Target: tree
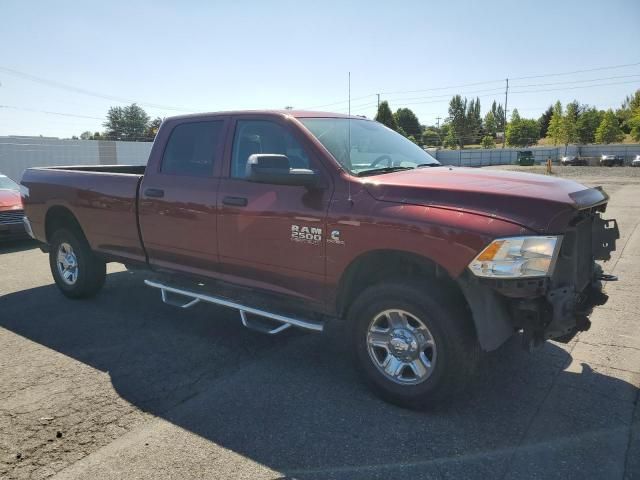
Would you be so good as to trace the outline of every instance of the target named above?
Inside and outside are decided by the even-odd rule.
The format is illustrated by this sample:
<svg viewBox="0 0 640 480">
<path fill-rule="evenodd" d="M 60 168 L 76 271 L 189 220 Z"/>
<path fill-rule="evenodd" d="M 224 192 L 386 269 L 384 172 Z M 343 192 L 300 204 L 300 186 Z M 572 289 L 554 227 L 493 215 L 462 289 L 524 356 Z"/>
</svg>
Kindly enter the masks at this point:
<svg viewBox="0 0 640 480">
<path fill-rule="evenodd" d="M 477 140 L 481 134 L 482 122 L 480 112 L 480 102 L 478 98 L 472 99 L 469 103 L 466 98 L 462 99 L 461 95 L 456 95 L 451 100 L 449 106 L 449 124 L 452 132 L 450 136 L 454 138 L 462 149 L 466 143 L 471 143 Z"/>
<path fill-rule="evenodd" d="M 481 143 L 482 147 L 486 149 L 495 148 L 496 145 L 493 136 L 489 135 L 485 135 L 482 139 Z"/>
<path fill-rule="evenodd" d="M 436 146 L 441 144 L 441 136 L 437 129 L 433 127 L 426 127 L 422 135 L 422 143 L 426 145 L 434 145 Z"/>
<path fill-rule="evenodd" d="M 621 141 L 625 135 L 621 129 L 617 118 L 613 111 L 610 108 L 604 115 L 602 120 L 595 133 L 595 139 L 596 143 L 604 143 L 606 144 Z"/>
<path fill-rule="evenodd" d="M 481 135 L 482 126 L 482 122 L 480 102 L 479 98 L 474 99 L 476 100 L 471 99 L 467 113 L 467 122 L 468 136 L 467 140 L 469 143 L 473 143 L 479 139 Z"/>
<path fill-rule="evenodd" d="M 494 115 L 493 111 L 489 111 L 485 116 L 484 121 L 484 129 L 486 133 L 495 138 L 498 128 L 495 115 Z"/>
<path fill-rule="evenodd" d="M 640 141 L 640 105 L 633 110 L 631 118 L 627 121 L 630 128 L 630 133 L 632 138 L 636 141 Z"/>
<path fill-rule="evenodd" d="M 496 121 L 497 131 L 505 132 L 505 120 L 506 122 L 505 113 L 502 104 L 498 104 L 493 100 L 491 111 Z"/>
<path fill-rule="evenodd" d="M 157 133 L 163 120 L 159 117 L 156 117 L 156 118 L 149 122 L 145 136 L 147 140 L 152 141 L 154 140 Z"/>
<path fill-rule="evenodd" d="M 562 105 L 558 100 L 553 108 L 553 112 L 548 126 L 547 135 L 552 139 L 554 146 L 561 142 L 562 136 L 562 122 L 563 112 Z"/>
<path fill-rule="evenodd" d="M 89 131 L 83 131 L 85 132 L 81 133 L 80 138 L 82 140 L 88 140 L 92 139 L 92 133 Z"/>
<path fill-rule="evenodd" d="M 416 138 L 420 138 L 422 132 L 422 128 L 417 117 L 416 116 L 413 111 L 408 108 L 400 108 L 394 113 L 394 118 L 399 128 L 402 128 L 407 135 Z"/>
<path fill-rule="evenodd" d="M 576 129 L 578 141 L 581 143 L 593 143 L 595 140 L 595 133 L 603 118 L 604 112 L 599 111 L 594 107 L 584 111 L 579 117 L 576 124 Z"/>
<path fill-rule="evenodd" d="M 446 139 L 450 142 L 452 138 L 461 148 L 464 146 L 464 139 L 467 133 L 467 118 L 466 114 L 467 110 L 467 102 L 466 97 L 463 101 L 461 95 L 455 95 L 450 102 L 448 111 L 449 115 L 450 132 Z"/>
<path fill-rule="evenodd" d="M 443 146 L 447 148 L 456 148 L 458 145 L 458 140 L 455 135 L 454 130 L 451 126 L 452 125 L 448 124 L 447 127 L 443 142 Z"/>
<path fill-rule="evenodd" d="M 569 143 L 574 143 L 578 140 L 577 129 L 577 123 L 580 107 L 577 101 L 567 104 L 565 115 L 562 117 L 561 128 L 561 133 L 560 137 L 565 147 L 565 155 Z"/>
<path fill-rule="evenodd" d="M 393 130 L 397 131 L 398 127 L 397 123 L 387 101 L 382 101 L 379 106 L 375 118 L 375 120 Z"/>
<path fill-rule="evenodd" d="M 640 97 L 639 100 L 631 113 L 631 117 L 627 122 L 631 136 L 636 142 L 640 142 Z M 640 90 L 638 90 L 635 95 L 640 94 Z"/>
<path fill-rule="evenodd" d="M 632 127 L 629 122 L 633 116 L 636 109 L 640 107 L 640 89 L 630 95 L 626 96 L 621 106 L 621 108 L 616 111 L 616 116 L 622 129 L 624 133 L 630 133 Z"/>
<path fill-rule="evenodd" d="M 106 129 L 105 135 L 110 139 L 116 140 L 135 141 L 144 140 L 149 122 L 149 117 L 143 109 L 135 104 L 125 107 L 111 107 L 107 114 L 107 119 L 104 125 Z"/>
<path fill-rule="evenodd" d="M 521 118 L 516 108 L 515 110 L 514 108 L 511 119 L 507 126 L 507 129 L 505 133 L 507 144 L 511 146 L 524 147 L 536 143 L 539 137 L 540 128 L 539 121 L 532 119 L 525 119 Z"/>
<path fill-rule="evenodd" d="M 553 114 L 554 108 L 553 106 L 549 106 L 547 110 L 543 113 L 539 120 L 540 128 L 540 135 L 542 139 L 547 136 L 548 129 L 551 118 Z"/>
</svg>

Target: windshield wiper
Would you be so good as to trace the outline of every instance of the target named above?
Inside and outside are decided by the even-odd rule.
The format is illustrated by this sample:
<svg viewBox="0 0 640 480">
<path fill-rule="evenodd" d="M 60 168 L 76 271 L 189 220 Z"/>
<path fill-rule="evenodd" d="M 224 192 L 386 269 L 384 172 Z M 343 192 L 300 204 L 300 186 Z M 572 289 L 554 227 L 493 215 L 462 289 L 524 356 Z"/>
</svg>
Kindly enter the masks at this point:
<svg viewBox="0 0 640 480">
<path fill-rule="evenodd" d="M 439 167 L 443 165 L 439 163 L 426 163 L 424 164 L 420 164 L 416 166 L 416 168 L 431 167 Z"/>
<path fill-rule="evenodd" d="M 393 167 L 386 167 L 366 170 L 356 173 L 357 177 L 361 177 L 373 175 L 393 172 L 398 171 L 408 170 L 412 170 L 414 167 L 391 166 Z"/>
</svg>

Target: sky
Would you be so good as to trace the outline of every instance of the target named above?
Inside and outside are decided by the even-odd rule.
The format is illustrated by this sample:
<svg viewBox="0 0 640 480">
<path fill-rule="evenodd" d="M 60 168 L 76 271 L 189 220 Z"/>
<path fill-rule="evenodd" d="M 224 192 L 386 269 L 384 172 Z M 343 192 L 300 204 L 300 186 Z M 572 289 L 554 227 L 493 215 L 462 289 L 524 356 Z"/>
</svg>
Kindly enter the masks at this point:
<svg viewBox="0 0 640 480">
<path fill-rule="evenodd" d="M 348 76 L 351 71 L 351 113 L 374 117 L 378 94 L 393 108 L 411 107 L 422 124 L 430 125 L 447 116 L 448 100 L 455 94 L 480 98 L 483 116 L 493 101 L 504 102 L 505 79 L 510 78 L 509 111 L 516 107 L 521 116 L 536 118 L 552 103 L 576 100 L 604 109 L 618 107 L 625 96 L 640 88 L 640 0 L 435 1 L 249 1 L 112 1 L 104 2 L 4 0 L 0 1 L 0 135 L 40 135 L 67 138 L 87 130 L 101 132 L 108 107 L 138 102 L 151 117 L 208 111 L 294 107 L 347 113 L 348 107 Z"/>
</svg>

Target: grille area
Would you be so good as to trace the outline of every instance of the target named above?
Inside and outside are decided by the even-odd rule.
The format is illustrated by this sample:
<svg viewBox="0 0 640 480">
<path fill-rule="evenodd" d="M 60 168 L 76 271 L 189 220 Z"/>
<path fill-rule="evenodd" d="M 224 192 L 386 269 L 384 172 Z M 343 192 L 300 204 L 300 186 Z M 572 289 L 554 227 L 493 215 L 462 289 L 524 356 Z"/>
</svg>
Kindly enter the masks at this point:
<svg viewBox="0 0 640 480">
<path fill-rule="evenodd" d="M 565 232 L 563 241 L 553 278 L 555 287 L 573 285 L 578 292 L 582 291 L 591 280 L 593 269 L 592 234 L 593 214 L 586 213 L 581 215 L 575 219 L 570 228 Z"/>
<path fill-rule="evenodd" d="M 17 224 L 21 223 L 24 216 L 24 210 L 12 210 L 10 211 L 4 211 L 0 212 L 0 225 Z"/>
<path fill-rule="evenodd" d="M 577 245 L 576 252 L 577 256 L 576 261 L 576 281 L 578 290 L 581 291 L 591 280 L 593 265 L 592 240 L 592 217 L 587 218 L 576 226 L 576 239 Z"/>
</svg>

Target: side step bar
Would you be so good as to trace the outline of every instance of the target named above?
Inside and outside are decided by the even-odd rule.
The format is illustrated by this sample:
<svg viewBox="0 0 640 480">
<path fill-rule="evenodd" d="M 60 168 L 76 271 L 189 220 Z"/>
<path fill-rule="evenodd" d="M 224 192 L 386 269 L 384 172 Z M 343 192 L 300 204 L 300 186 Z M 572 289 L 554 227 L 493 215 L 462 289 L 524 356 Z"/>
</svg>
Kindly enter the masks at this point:
<svg viewBox="0 0 640 480">
<path fill-rule="evenodd" d="M 201 301 L 219 305 L 238 310 L 239 311 L 242 324 L 246 327 L 264 333 L 273 335 L 281 332 L 292 326 L 318 332 L 323 332 L 323 324 L 277 314 L 255 308 L 250 307 L 221 298 L 172 287 L 161 283 L 148 280 L 144 280 L 145 285 L 155 288 L 160 289 L 163 302 L 180 308 L 188 308 L 193 306 Z M 279 324 L 274 328 L 251 321 L 247 316 L 247 314 L 266 318 Z M 177 299 L 170 298 L 170 294 L 188 298 L 187 301 L 181 302 Z"/>
</svg>

